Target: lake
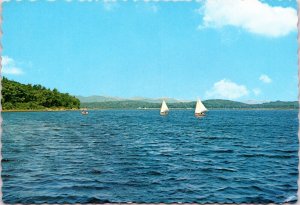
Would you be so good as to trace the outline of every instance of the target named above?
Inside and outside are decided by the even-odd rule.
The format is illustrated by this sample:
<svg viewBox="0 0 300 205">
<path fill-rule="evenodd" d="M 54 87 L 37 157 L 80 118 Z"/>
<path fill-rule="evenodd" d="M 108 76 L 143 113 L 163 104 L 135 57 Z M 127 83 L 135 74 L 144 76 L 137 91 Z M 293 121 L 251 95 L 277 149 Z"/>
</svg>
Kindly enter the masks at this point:
<svg viewBox="0 0 300 205">
<path fill-rule="evenodd" d="M 173 202 L 200 203 L 271 203 L 296 202 L 298 171 L 298 110 L 211 110 L 204 118 L 195 118 L 192 110 L 172 110 L 166 118 L 159 115 L 159 110 L 100 110 L 90 111 L 89 115 L 83 116 L 78 111 L 60 112 L 15 112 L 3 113 L 2 157 L 3 202 L 8 203 L 103 203 L 108 202 L 169 203 Z"/>
</svg>

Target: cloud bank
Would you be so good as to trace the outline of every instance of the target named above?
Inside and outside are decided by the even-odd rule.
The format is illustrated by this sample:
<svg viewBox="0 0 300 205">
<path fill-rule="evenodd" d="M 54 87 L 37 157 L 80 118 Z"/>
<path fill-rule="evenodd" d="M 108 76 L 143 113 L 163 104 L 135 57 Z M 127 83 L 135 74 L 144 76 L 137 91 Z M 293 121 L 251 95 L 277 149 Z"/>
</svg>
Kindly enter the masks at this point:
<svg viewBox="0 0 300 205">
<path fill-rule="evenodd" d="M 262 74 L 259 78 L 259 80 L 265 83 L 271 83 L 272 81 L 272 80 L 268 75 Z"/>
<path fill-rule="evenodd" d="M 15 61 L 11 58 L 7 56 L 2 56 L 2 68 L 1 72 L 2 74 L 13 75 L 19 75 L 23 74 L 23 70 L 22 69 L 17 67 Z"/>
<path fill-rule="evenodd" d="M 209 98 L 213 98 L 232 99 L 236 99 L 241 97 L 246 96 L 250 93 L 249 92 L 246 86 L 242 85 L 239 85 L 227 79 L 223 79 L 219 81 L 215 83 L 214 83 L 213 87 L 208 91 L 206 93 L 206 97 Z"/>
<path fill-rule="evenodd" d="M 199 26 L 199 28 L 205 28 L 209 27 L 214 28 L 220 28 L 226 26 L 232 26 L 236 27 L 241 28 L 251 33 L 260 35 L 268 37 L 279 37 L 287 35 L 292 32 L 297 30 L 297 13 L 296 9 L 288 7 L 287 8 L 276 6 L 271 6 L 258 0 L 204 0 L 203 7 L 199 10 L 203 17 L 203 25 Z"/>
</svg>

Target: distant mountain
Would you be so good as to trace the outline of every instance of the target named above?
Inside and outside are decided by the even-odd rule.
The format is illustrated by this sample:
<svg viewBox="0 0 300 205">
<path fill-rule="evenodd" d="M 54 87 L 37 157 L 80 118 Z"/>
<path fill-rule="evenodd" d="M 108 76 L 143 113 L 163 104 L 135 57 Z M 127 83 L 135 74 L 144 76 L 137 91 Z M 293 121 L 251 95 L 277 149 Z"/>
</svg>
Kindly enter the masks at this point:
<svg viewBox="0 0 300 205">
<path fill-rule="evenodd" d="M 153 98 L 137 97 L 132 97 L 134 98 L 125 99 L 128 100 L 141 101 L 153 103 L 160 103 L 164 100 L 168 102 L 169 103 L 175 103 L 186 102 L 190 102 L 192 101 L 185 100 L 181 100 L 173 98 Z"/>
<path fill-rule="evenodd" d="M 271 101 L 261 100 L 246 100 L 248 101 L 243 101 L 243 103 L 250 104 L 258 104 L 267 103 Z"/>
<path fill-rule="evenodd" d="M 170 103 L 189 102 L 191 101 L 184 100 L 180 100 L 173 98 L 151 98 L 141 97 L 125 98 L 106 96 L 90 96 L 86 97 L 82 96 L 75 96 L 83 103 L 100 102 L 104 102 L 123 101 L 140 101 L 152 103 L 161 103 L 163 99 Z"/>
<path fill-rule="evenodd" d="M 90 96 L 86 97 L 82 96 L 75 96 L 76 98 L 80 100 L 81 103 L 100 102 L 117 101 L 120 101 L 127 100 L 122 98 L 117 97 L 103 96 L 99 96 L 93 95 L 95 96 Z"/>
<path fill-rule="evenodd" d="M 299 106 L 297 101 L 285 102 L 281 101 L 269 102 L 257 104 L 248 104 L 246 103 L 227 100 L 217 99 L 210 100 L 206 100 L 202 103 L 209 109 L 297 109 Z M 114 99 L 113 101 L 91 102 L 82 102 L 81 105 L 82 107 L 86 107 L 90 109 L 145 109 L 147 108 L 156 109 L 160 108 L 162 99 L 137 98 L 134 98 L 138 100 L 127 100 L 123 99 L 119 101 Z M 195 109 L 196 101 L 183 102 L 173 99 L 173 101 L 167 100 L 168 107 L 172 108 Z"/>
</svg>

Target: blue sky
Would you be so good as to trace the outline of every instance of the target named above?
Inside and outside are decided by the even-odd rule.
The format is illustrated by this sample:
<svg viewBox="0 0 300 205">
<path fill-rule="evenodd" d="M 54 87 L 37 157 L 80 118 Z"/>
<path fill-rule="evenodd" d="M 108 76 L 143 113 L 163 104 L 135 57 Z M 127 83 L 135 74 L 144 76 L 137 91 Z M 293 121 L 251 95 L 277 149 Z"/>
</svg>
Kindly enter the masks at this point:
<svg viewBox="0 0 300 205">
<path fill-rule="evenodd" d="M 296 1 L 271 0 L 267 1 L 249 0 L 245 1 L 235 0 L 203 0 L 187 2 L 166 2 L 120 1 L 112 2 L 94 1 L 90 2 L 68 1 L 51 2 L 41 1 L 32 2 L 26 1 L 11 1 L 3 3 L 3 35 L 2 39 L 3 51 L 3 75 L 11 79 L 24 83 L 39 84 L 75 95 L 101 95 L 125 97 L 171 97 L 181 99 L 195 99 L 199 97 L 203 99 L 221 98 L 241 101 L 250 100 L 297 100 L 298 91 L 297 58 Z"/>
</svg>

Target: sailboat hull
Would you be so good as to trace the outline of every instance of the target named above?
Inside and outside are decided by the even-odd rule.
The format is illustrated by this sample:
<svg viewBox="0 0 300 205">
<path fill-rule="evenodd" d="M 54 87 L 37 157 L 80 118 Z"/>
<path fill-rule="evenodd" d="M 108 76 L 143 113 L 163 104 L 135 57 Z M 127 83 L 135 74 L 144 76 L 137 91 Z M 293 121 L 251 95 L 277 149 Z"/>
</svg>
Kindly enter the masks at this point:
<svg viewBox="0 0 300 205">
<path fill-rule="evenodd" d="M 207 115 L 204 113 L 195 113 L 195 117 L 202 117 Z"/>
<path fill-rule="evenodd" d="M 84 115 L 88 115 L 88 111 L 82 111 L 81 114 Z"/>
<path fill-rule="evenodd" d="M 168 115 L 168 112 L 160 112 L 161 117 L 162 116 L 164 116 Z"/>
</svg>

